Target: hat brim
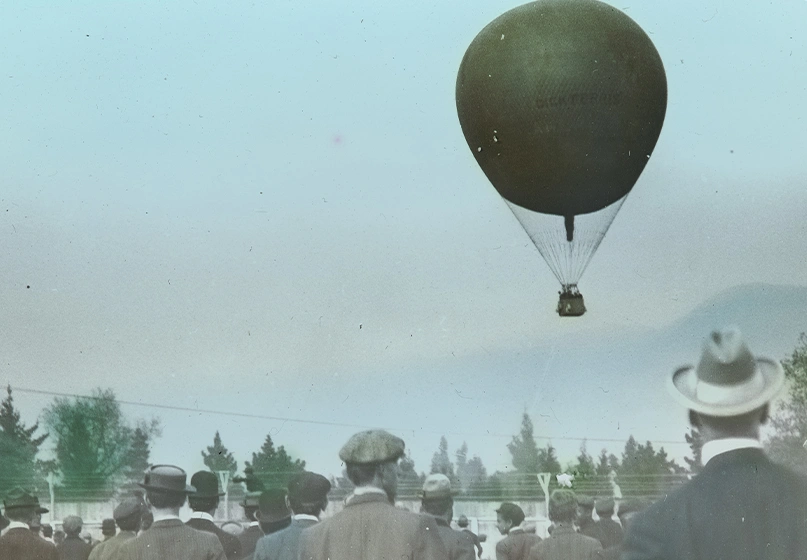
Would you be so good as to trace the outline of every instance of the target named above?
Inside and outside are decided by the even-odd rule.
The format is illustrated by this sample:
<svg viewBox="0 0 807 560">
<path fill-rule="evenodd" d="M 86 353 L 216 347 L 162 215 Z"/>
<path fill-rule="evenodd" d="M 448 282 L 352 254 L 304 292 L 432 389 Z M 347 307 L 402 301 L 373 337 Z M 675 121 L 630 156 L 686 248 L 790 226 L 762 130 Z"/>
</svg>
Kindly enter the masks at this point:
<svg viewBox="0 0 807 560">
<path fill-rule="evenodd" d="M 186 484 L 185 490 L 181 490 L 172 488 L 168 488 L 160 486 L 154 486 L 141 483 L 137 483 L 137 485 L 146 490 L 168 493 L 192 495 L 196 495 L 196 491 L 195 487 Z"/>
<path fill-rule="evenodd" d="M 756 373 L 762 380 L 762 390 L 747 384 L 741 385 L 731 389 L 723 389 L 726 398 L 724 403 L 714 402 L 706 402 L 698 398 L 697 393 L 699 382 L 697 377 L 696 370 L 693 366 L 687 366 L 677 369 L 667 380 L 667 387 L 674 399 L 682 405 L 693 411 L 711 416 L 722 417 L 738 416 L 752 411 L 763 406 L 777 396 L 784 386 L 785 377 L 782 365 L 777 361 L 767 358 L 757 357 L 756 362 Z"/>
</svg>

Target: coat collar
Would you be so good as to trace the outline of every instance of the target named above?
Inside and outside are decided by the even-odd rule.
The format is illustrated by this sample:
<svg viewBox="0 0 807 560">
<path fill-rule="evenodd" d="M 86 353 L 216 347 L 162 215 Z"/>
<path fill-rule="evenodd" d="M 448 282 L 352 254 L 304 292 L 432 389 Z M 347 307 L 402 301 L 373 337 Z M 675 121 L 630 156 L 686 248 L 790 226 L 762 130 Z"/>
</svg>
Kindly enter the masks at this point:
<svg viewBox="0 0 807 560">
<path fill-rule="evenodd" d="M 386 494 L 372 492 L 374 493 L 354 494 L 347 499 L 345 505 L 347 507 L 367 503 L 373 503 L 380 502 L 391 506 L 391 505 Z"/>
<path fill-rule="evenodd" d="M 751 438 L 726 438 L 709 441 L 702 446 L 701 456 L 703 465 L 708 464 L 711 459 L 721 454 L 740 449 L 752 448 L 761 449 L 762 445 L 759 440 Z"/>
<path fill-rule="evenodd" d="M 700 474 L 722 468 L 733 463 L 760 463 L 769 462 L 763 450 L 755 447 L 743 447 L 721 453 L 713 457 L 704 467 Z"/>
<path fill-rule="evenodd" d="M 156 521 L 155 520 L 149 530 L 156 528 L 166 528 L 182 526 L 185 524 L 178 518 L 169 518 Z"/>
</svg>

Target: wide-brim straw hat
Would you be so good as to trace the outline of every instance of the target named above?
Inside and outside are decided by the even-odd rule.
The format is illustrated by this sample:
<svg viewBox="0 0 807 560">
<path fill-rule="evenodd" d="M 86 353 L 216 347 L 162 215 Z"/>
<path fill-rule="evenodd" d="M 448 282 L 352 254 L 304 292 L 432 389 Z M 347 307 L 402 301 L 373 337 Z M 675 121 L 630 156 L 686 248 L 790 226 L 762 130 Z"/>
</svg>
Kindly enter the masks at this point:
<svg viewBox="0 0 807 560">
<path fill-rule="evenodd" d="M 185 471 L 177 466 L 169 465 L 156 465 L 149 467 L 144 474 L 144 481 L 136 484 L 141 487 L 150 491 L 155 491 L 167 493 L 186 494 L 186 495 L 193 494 L 197 491 L 193 486 L 186 484 L 187 476 Z"/>
<path fill-rule="evenodd" d="M 720 331 L 715 331 L 706 339 L 698 366 L 679 367 L 668 379 L 668 388 L 679 403 L 696 412 L 717 417 L 739 416 L 761 407 L 775 398 L 784 386 L 785 377 L 783 367 L 777 360 L 753 355 L 737 327 L 730 327 Z"/>
</svg>

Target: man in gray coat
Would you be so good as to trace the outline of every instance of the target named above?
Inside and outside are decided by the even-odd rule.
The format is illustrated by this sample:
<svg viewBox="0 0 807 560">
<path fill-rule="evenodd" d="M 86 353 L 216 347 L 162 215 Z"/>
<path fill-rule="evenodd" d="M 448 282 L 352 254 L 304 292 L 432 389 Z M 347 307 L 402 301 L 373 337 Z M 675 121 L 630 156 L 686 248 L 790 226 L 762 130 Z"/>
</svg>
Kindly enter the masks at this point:
<svg viewBox="0 0 807 560">
<path fill-rule="evenodd" d="M 676 399 L 689 409 L 689 421 L 703 436 L 702 458 L 704 466 L 699 474 L 632 519 L 623 543 L 622 560 L 782 560 L 807 558 L 807 479 L 771 462 L 763 451 L 760 441 L 760 429 L 768 417 L 768 404 L 783 387 L 785 375 L 779 361 L 753 355 L 737 328 L 712 333 L 706 341 L 698 365 L 679 368 L 668 379 L 668 387 Z"/>
<path fill-rule="evenodd" d="M 226 560 L 224 550 L 217 536 L 211 533 L 196 530 L 188 526 L 179 519 L 179 511 L 186 501 L 188 495 L 196 490 L 191 486 L 186 485 L 187 476 L 184 470 L 172 465 L 154 465 L 146 471 L 143 483 L 138 483 L 146 492 L 146 498 L 153 515 L 153 522 L 149 529 L 122 544 L 119 550 L 118 560 Z"/>
<path fill-rule="evenodd" d="M 368 559 L 413 560 L 447 560 L 447 552 L 440 538 L 437 524 L 433 517 L 409 512 L 395 507 L 394 502 L 397 489 L 397 461 L 404 453 L 404 442 L 399 438 L 382 430 L 372 430 L 354 434 L 340 451 L 339 456 L 345 464 L 347 475 L 356 487 L 352 495 L 346 498 L 344 510 L 302 532 L 299 560 L 354 560 L 358 558 Z"/>
<path fill-rule="evenodd" d="M 303 530 L 317 523 L 320 516 L 327 506 L 328 502 L 327 495 L 331 488 L 331 484 L 324 476 L 309 472 L 304 472 L 297 475 L 289 482 L 288 489 L 289 504 L 293 513 L 291 524 L 284 529 L 261 538 L 256 545 L 254 560 L 298 560 L 299 546 L 300 537 Z"/>
<path fill-rule="evenodd" d="M 453 517 L 453 496 L 449 478 L 443 474 L 430 474 L 425 480 L 421 492 L 422 512 L 434 516 L 438 526 L 440 536 L 447 550 L 449 560 L 475 560 L 474 541 L 468 533 L 463 531 L 457 531 L 451 528 L 450 523 Z"/>
</svg>

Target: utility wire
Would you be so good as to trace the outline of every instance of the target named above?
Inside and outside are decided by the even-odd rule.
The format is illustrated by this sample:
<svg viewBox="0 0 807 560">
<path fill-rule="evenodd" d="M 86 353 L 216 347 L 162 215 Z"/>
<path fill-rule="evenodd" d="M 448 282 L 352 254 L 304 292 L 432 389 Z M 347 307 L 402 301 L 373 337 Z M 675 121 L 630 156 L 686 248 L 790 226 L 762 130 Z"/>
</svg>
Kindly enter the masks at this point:
<svg viewBox="0 0 807 560">
<path fill-rule="evenodd" d="M 169 410 L 207 414 L 306 424 L 364 429 L 378 429 L 379 426 L 334 422 L 275 416 L 237 412 L 185 407 L 115 399 L 119 404 Z M 467 437 L 484 437 L 513 438 L 512 434 L 493 433 L 488 431 L 471 433 L 465 432 L 450 432 L 435 430 L 426 430 L 418 428 L 384 428 L 390 431 L 417 433 L 415 432 Z M 13 386 L 12 390 L 16 392 L 61 397 L 67 397 L 80 399 L 103 400 L 103 397 L 32 389 Z M 625 439 L 611 438 L 602 438 L 534 435 L 535 439 L 551 440 L 574 441 L 611 442 L 624 443 Z M 675 440 L 657 440 L 651 443 L 663 444 L 688 445 L 685 441 Z"/>
</svg>

